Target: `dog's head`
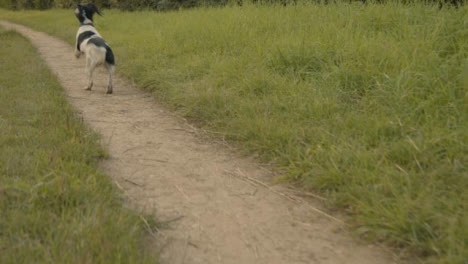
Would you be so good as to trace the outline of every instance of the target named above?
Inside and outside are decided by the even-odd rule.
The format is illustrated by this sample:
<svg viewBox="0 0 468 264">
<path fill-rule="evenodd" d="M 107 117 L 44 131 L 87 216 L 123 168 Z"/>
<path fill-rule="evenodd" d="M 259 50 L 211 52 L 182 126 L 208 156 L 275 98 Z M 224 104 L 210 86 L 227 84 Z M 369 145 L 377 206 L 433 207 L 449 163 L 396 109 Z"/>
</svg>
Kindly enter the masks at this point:
<svg viewBox="0 0 468 264">
<path fill-rule="evenodd" d="M 81 24 L 83 24 L 87 22 L 86 20 L 90 20 L 88 21 L 92 23 L 93 21 L 93 17 L 94 13 L 101 15 L 101 14 L 96 6 L 92 3 L 87 3 L 89 4 L 78 4 L 75 10 L 75 16 L 77 17 Z"/>
</svg>

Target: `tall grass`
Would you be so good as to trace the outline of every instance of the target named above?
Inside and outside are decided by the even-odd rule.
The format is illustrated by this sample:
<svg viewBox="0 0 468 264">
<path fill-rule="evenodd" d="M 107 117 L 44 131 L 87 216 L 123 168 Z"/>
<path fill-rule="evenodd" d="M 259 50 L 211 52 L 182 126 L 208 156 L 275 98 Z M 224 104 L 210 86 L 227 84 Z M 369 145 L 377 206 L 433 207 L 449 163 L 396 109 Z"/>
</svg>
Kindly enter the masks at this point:
<svg viewBox="0 0 468 264">
<path fill-rule="evenodd" d="M 55 78 L 38 56 L 35 49 L 23 38 L 16 33 L 0 29 L 0 209 L 0 263 L 154 263 L 155 259 L 144 245 L 146 232 L 140 218 L 122 206 L 123 202 L 107 177 L 97 170 L 97 161 L 106 155 L 98 146 L 98 136 L 84 127 L 80 118 L 75 115 L 64 99 L 62 90 Z"/>
<path fill-rule="evenodd" d="M 200 9 L 168 13 L 107 11 L 104 17 L 95 18 L 97 27 L 115 50 L 119 72 L 199 124 L 243 145 L 247 151 L 256 151 L 263 158 L 274 162 L 285 172 L 283 178 L 327 195 L 331 206 L 342 208 L 351 215 L 357 233 L 370 239 L 384 241 L 429 263 L 464 263 L 468 254 L 468 169 L 468 8 L 441 8 L 419 4 L 403 5 L 395 3 L 362 5 L 341 3 L 326 5 L 300 4 L 293 6 L 252 6 Z M 5 17 L 56 34 L 72 43 L 76 25 L 71 11 L 56 10 L 51 12 L 1 13 Z"/>
</svg>

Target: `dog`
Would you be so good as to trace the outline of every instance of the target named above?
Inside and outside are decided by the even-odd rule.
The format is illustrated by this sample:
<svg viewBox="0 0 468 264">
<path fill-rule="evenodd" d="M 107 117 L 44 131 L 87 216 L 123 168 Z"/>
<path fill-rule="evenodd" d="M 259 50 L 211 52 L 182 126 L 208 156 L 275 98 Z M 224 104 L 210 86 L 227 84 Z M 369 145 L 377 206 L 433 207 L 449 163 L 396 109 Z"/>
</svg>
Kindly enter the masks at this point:
<svg viewBox="0 0 468 264">
<path fill-rule="evenodd" d="M 91 3 L 86 4 L 78 4 L 74 12 L 80 23 L 80 26 L 76 35 L 76 42 L 74 54 L 76 58 L 79 58 L 82 53 L 85 54 L 86 60 L 86 71 L 88 78 L 88 84 L 85 89 L 91 91 L 93 84 L 93 78 L 92 78 L 94 70 L 97 66 L 102 65 L 107 68 L 109 75 L 109 81 L 107 89 L 107 94 L 112 94 L 113 91 L 112 78 L 114 72 L 115 64 L 114 55 L 109 45 L 103 39 L 94 26 L 93 21 L 93 15 L 96 13 L 101 15 L 97 7 Z"/>
</svg>

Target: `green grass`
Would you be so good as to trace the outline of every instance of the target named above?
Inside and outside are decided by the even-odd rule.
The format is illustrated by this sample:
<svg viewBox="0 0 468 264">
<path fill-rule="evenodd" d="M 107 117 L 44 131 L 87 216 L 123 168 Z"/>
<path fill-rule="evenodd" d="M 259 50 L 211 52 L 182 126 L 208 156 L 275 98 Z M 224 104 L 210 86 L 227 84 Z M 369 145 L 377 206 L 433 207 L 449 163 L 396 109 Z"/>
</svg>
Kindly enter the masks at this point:
<svg viewBox="0 0 468 264">
<path fill-rule="evenodd" d="M 359 235 L 374 240 L 383 241 L 428 263 L 465 263 L 468 255 L 468 29 L 468 8 L 440 9 L 436 6 L 388 4 L 341 4 L 319 5 L 307 4 L 287 7 L 271 6 L 252 6 L 200 9 L 166 13 L 144 12 L 126 13 L 106 9 L 104 17 L 96 17 L 96 26 L 115 51 L 118 71 L 190 119 L 232 141 L 243 145 L 246 152 L 255 151 L 265 160 L 273 161 L 285 173 L 283 178 L 326 195 L 331 207 L 342 208 L 353 217 L 350 221 Z M 55 10 L 44 12 L 0 12 L 1 16 L 48 32 L 73 43 L 77 25 L 71 10 Z"/>
<path fill-rule="evenodd" d="M 114 188 L 109 178 L 98 171 L 96 163 L 106 155 L 98 144 L 99 138 L 82 124 L 82 120 L 73 111 L 64 98 L 62 89 L 54 76 L 38 56 L 35 50 L 28 41 L 14 32 L 0 29 L 0 209 L 0 263 L 155 263 L 155 257 L 143 246 L 146 239 L 145 228 L 139 217 L 122 206 L 123 200 Z"/>
</svg>

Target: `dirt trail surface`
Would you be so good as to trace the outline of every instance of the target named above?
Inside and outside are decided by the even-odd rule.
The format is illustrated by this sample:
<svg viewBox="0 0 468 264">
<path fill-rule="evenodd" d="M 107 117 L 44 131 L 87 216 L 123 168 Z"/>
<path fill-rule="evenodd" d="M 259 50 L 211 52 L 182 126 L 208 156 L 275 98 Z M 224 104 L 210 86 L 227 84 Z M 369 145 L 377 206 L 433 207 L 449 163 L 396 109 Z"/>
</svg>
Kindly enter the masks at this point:
<svg viewBox="0 0 468 264">
<path fill-rule="evenodd" d="M 240 157 L 222 146 L 202 140 L 197 130 L 159 105 L 151 95 L 138 90 L 129 82 L 119 77 L 115 78 L 113 95 L 106 95 L 107 75 L 105 70 L 96 70 L 93 91 L 85 91 L 86 80 L 84 59 L 75 60 L 71 45 L 46 34 L 1 20 L 0 25 L 17 31 L 27 37 L 37 48 L 42 57 L 57 76 L 71 103 L 82 115 L 86 123 L 102 135 L 102 142 L 110 154 L 110 159 L 103 162 L 102 168 L 124 192 L 133 204 L 155 213 L 159 221 L 167 223 L 155 235 L 157 239 L 153 246 L 160 254 L 161 263 L 179 264 L 184 263 L 228 263 L 239 264 L 262 263 L 268 264 L 283 263 L 340 263 L 354 264 L 395 263 L 391 256 L 377 247 L 360 244 L 343 231 L 343 224 L 321 214 L 315 209 L 320 207 L 318 202 L 306 201 L 294 195 L 286 187 L 270 185 L 273 173 L 249 159 Z"/>
</svg>

